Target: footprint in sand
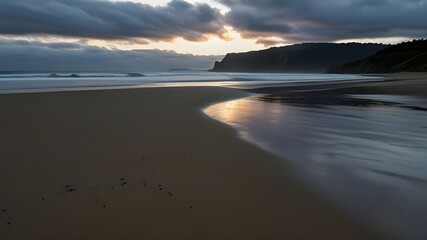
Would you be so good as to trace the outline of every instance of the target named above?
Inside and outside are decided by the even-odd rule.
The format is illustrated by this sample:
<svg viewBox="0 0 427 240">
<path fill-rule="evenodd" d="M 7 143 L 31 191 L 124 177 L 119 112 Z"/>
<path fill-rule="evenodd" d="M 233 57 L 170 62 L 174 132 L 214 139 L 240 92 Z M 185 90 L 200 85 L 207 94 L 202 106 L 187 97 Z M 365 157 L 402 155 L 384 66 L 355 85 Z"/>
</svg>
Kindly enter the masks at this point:
<svg viewBox="0 0 427 240">
<path fill-rule="evenodd" d="M 66 189 L 63 191 L 67 193 L 77 191 L 76 189 L 71 187 L 71 185 L 66 185 L 65 189 L 66 187 Z M 63 193 L 63 192 L 59 192 L 62 193 Z"/>
<path fill-rule="evenodd" d="M 127 181 L 126 183 L 125 178 L 120 178 L 120 181 L 122 181 L 121 184 L 121 186 L 123 186 L 127 184 Z"/>
</svg>

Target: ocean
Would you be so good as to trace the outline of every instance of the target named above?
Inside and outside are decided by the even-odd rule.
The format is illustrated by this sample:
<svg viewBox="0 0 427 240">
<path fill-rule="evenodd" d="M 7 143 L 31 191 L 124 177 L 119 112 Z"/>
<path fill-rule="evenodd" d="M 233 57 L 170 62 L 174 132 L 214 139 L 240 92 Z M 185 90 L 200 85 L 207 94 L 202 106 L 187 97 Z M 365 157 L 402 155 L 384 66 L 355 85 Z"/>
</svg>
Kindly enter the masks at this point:
<svg viewBox="0 0 427 240">
<path fill-rule="evenodd" d="M 216 73 L 204 71 L 166 71 L 164 72 L 121 73 L 112 73 L 102 72 L 98 73 L 78 72 L 0 72 L 0 93 L 41 92 L 80 90 L 122 88 L 157 87 L 201 86 L 221 86 L 247 88 L 280 84 L 294 82 L 314 82 L 346 80 L 358 80 L 363 79 L 368 80 L 374 78 L 354 75 L 312 74 L 277 74 L 273 73 L 269 74 L 247 73 Z"/>
</svg>

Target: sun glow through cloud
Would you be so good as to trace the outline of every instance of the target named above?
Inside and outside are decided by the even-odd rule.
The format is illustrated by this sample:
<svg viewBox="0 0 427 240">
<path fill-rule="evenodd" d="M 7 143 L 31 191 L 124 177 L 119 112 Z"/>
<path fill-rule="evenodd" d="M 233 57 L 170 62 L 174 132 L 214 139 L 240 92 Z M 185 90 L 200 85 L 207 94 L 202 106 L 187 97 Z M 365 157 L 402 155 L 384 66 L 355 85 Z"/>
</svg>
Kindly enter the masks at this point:
<svg viewBox="0 0 427 240">
<path fill-rule="evenodd" d="M 240 34 L 231 28 L 227 28 L 227 33 L 222 36 L 210 36 L 206 41 L 192 42 L 181 38 L 177 38 L 170 41 L 150 41 L 144 44 L 141 44 L 136 41 L 135 42 L 129 41 L 123 41 L 119 42 L 98 40 L 89 41 L 89 43 L 99 46 L 103 46 L 109 48 L 115 48 L 123 50 L 148 49 L 172 50 L 178 53 L 188 53 L 198 55 L 224 55 L 231 52 L 241 52 L 253 50 L 258 50 L 263 48 L 263 45 L 258 43 L 256 39 L 243 39 Z"/>
</svg>

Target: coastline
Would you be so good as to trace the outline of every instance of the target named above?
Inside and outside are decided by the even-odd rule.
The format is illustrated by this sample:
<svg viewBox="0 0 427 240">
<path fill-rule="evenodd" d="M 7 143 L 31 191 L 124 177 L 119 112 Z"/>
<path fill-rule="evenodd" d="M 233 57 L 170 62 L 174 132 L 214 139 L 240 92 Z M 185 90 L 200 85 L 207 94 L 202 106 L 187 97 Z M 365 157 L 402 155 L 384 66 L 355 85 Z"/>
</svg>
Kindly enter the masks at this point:
<svg viewBox="0 0 427 240">
<path fill-rule="evenodd" d="M 248 96 L 244 91 L 217 87 L 186 87 L 182 88 L 147 88 L 139 89 L 17 94 L 0 95 L 1 129 L 0 150 L 0 189 L 4 198 L 0 199 L 0 208 L 7 210 L 0 217 L 0 238 L 5 239 L 142 239 L 273 239 L 294 238 L 307 239 L 316 238 L 339 239 L 380 239 L 377 235 L 359 226 L 332 207 L 322 202 L 301 184 L 293 179 L 284 161 L 238 138 L 234 129 L 212 119 L 202 113 L 201 108 L 215 103 Z"/>
</svg>

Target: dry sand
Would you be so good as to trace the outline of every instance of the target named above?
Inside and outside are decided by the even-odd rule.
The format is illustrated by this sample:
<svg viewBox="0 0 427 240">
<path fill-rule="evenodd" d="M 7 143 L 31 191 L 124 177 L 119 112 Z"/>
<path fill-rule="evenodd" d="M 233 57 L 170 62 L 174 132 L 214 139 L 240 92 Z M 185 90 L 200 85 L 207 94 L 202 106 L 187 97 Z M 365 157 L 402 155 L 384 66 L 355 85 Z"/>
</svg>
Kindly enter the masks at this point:
<svg viewBox="0 0 427 240">
<path fill-rule="evenodd" d="M 341 239 L 378 239 L 378 237 L 354 224 L 339 212 L 319 201 L 300 184 L 293 180 L 285 162 L 239 139 L 234 130 L 205 116 L 200 109 L 212 103 L 245 96 L 242 91 L 213 87 L 190 87 L 186 88 L 168 88 L 67 92 L 0 95 L 0 239 Z"/>
</svg>

